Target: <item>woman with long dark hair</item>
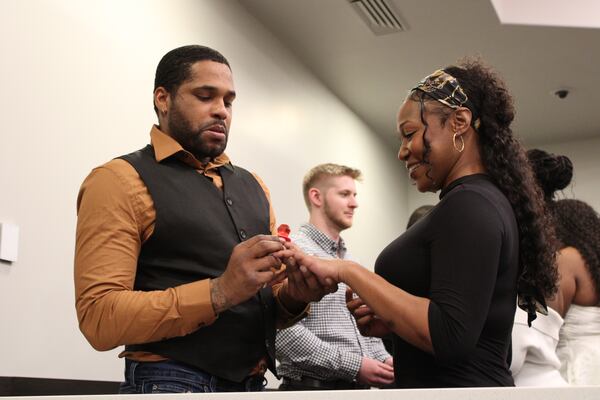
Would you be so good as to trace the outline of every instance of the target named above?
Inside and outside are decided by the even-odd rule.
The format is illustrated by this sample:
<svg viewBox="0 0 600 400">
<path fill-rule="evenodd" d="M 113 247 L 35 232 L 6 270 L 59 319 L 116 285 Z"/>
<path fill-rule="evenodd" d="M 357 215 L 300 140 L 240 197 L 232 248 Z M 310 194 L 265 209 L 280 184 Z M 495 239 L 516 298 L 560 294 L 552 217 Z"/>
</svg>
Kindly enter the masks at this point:
<svg viewBox="0 0 600 400">
<path fill-rule="evenodd" d="M 543 199 L 535 181 L 524 150 L 510 129 L 514 114 L 512 98 L 496 73 L 476 59 L 436 71 L 417 84 L 409 93 L 398 113 L 398 129 L 401 142 L 398 158 L 405 164 L 409 175 L 419 191 L 440 192 L 440 201 L 429 213 L 384 249 L 377 259 L 375 274 L 357 264 L 345 261 L 325 261 L 294 251 L 294 260 L 315 273 L 322 282 L 334 281 L 347 283 L 360 297 L 347 302 L 364 334 L 378 336 L 393 333 L 396 387 L 513 386 L 513 381 L 508 366 L 510 338 L 517 297 L 532 321 L 538 311 L 545 312 L 544 298 L 552 296 L 555 290 L 554 235 L 546 219 Z"/>
<path fill-rule="evenodd" d="M 564 319 L 558 338 L 557 352 L 562 376 L 570 385 L 600 385 L 600 216 L 592 207 L 583 201 L 574 199 L 566 199 L 556 200 L 556 194 L 571 182 L 573 171 L 572 163 L 568 157 L 549 153 L 539 149 L 529 150 L 528 155 L 539 184 L 543 191 L 556 231 L 559 247 L 557 262 L 559 274 L 559 289 L 556 296 L 548 300 L 548 306 Z"/>
<path fill-rule="evenodd" d="M 564 322 L 562 315 L 557 311 L 563 297 L 560 289 L 552 299 L 547 300 L 548 304 L 547 314 L 536 319 L 531 327 L 528 323 L 527 313 L 517 309 L 512 334 L 512 361 L 510 367 L 516 386 L 569 386 L 567 382 L 560 373 L 561 362 L 556 352 L 559 340 L 559 334 Z M 527 154 L 538 183 L 543 192 L 548 210 L 552 210 L 555 203 L 554 198 L 557 192 L 565 188 L 570 184 L 573 174 L 573 167 L 569 157 L 551 154 L 539 149 L 531 149 Z M 567 278 L 565 274 L 561 272 L 561 278 Z M 566 284 L 563 288 L 570 286 Z M 561 253 L 557 253 L 559 258 Z"/>
</svg>

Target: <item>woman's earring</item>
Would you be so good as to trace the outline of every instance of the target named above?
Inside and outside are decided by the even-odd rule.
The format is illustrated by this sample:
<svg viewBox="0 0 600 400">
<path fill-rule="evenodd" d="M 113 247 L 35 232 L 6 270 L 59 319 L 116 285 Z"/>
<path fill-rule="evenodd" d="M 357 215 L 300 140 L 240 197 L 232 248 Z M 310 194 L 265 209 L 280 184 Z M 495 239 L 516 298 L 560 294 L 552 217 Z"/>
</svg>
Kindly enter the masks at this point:
<svg viewBox="0 0 600 400">
<path fill-rule="evenodd" d="M 463 135 L 458 136 L 460 140 L 460 146 L 457 146 L 457 138 L 458 132 L 455 132 L 453 136 L 453 145 L 455 149 L 456 150 L 460 153 L 464 150 L 465 146 L 464 140 L 462 136 Z"/>
</svg>

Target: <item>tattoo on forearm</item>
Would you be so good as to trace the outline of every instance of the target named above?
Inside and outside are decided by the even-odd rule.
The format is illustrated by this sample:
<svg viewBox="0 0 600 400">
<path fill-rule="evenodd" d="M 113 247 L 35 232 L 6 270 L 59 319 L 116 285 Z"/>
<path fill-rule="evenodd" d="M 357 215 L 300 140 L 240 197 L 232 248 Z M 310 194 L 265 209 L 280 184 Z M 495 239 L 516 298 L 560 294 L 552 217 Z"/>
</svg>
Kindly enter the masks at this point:
<svg viewBox="0 0 600 400">
<path fill-rule="evenodd" d="M 218 314 L 226 310 L 232 306 L 231 302 L 227 298 L 223 291 L 221 287 L 221 282 L 220 278 L 216 278 L 210 280 L 210 290 L 211 300 L 215 314 Z"/>
</svg>

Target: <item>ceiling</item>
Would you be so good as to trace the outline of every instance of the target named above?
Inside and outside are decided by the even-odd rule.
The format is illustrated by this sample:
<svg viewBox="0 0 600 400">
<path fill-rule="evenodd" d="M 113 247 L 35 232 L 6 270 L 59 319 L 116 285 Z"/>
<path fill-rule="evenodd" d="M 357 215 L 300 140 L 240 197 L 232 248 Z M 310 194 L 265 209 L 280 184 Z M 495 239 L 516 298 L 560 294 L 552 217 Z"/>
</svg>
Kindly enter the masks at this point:
<svg viewBox="0 0 600 400">
<path fill-rule="evenodd" d="M 389 141 L 395 140 L 395 115 L 408 90 L 423 77 L 436 69 L 455 62 L 461 57 L 478 55 L 496 68 L 504 78 L 515 99 L 517 114 L 513 129 L 527 145 L 600 137 L 600 100 L 600 68 L 600 29 L 513 25 L 501 25 L 491 2 L 483 0 L 388 0 L 409 29 L 404 32 L 375 36 L 347 0 L 237 0 L 263 24 L 338 97 L 376 132 Z M 570 90 L 566 99 L 559 99 L 553 92 L 563 88 Z"/>
</svg>

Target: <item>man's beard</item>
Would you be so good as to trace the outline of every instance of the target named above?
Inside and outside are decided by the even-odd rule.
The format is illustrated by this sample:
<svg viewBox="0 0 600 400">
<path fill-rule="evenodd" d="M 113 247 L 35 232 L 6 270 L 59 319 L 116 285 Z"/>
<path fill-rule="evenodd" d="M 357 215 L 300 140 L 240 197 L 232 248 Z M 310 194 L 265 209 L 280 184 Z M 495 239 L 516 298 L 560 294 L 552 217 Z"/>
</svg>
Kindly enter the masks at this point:
<svg viewBox="0 0 600 400">
<path fill-rule="evenodd" d="M 190 124 L 175 106 L 170 110 L 169 117 L 169 125 L 170 133 L 175 140 L 186 150 L 195 156 L 195 158 L 202 162 L 213 159 L 222 154 L 226 148 L 228 136 L 228 132 L 225 133 L 225 141 L 218 145 L 212 144 L 203 139 L 204 130 L 212 125 L 221 124 L 225 126 L 223 121 L 216 119 L 206 124 L 195 130 L 190 125 Z"/>
<path fill-rule="evenodd" d="M 340 232 L 351 227 L 352 226 L 352 222 L 349 223 L 345 220 L 337 216 L 332 210 L 327 201 L 328 200 L 324 200 L 324 211 L 327 218 L 338 228 Z"/>
</svg>

